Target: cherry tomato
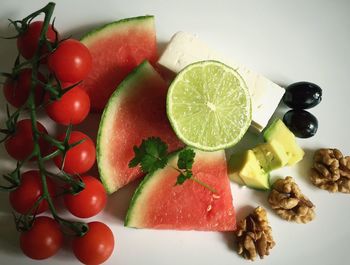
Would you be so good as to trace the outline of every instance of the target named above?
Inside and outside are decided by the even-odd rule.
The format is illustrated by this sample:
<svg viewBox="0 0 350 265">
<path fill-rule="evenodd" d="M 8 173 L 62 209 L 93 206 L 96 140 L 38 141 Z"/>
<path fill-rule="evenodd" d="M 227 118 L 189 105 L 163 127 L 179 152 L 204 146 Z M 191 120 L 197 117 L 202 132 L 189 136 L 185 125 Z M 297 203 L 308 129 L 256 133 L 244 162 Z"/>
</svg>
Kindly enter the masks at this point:
<svg viewBox="0 0 350 265">
<path fill-rule="evenodd" d="M 26 68 L 21 70 L 19 74 L 15 79 L 10 77 L 7 78 L 3 87 L 5 99 L 13 106 L 17 108 L 21 107 L 27 100 L 29 96 L 31 88 L 32 73 L 32 69 Z M 44 90 L 41 84 L 37 84 L 35 88 L 35 101 L 36 105 L 40 105 L 43 99 L 44 95 Z M 36 78 L 43 82 L 46 82 L 45 77 L 39 72 Z"/>
<path fill-rule="evenodd" d="M 74 215 L 81 218 L 88 218 L 93 216 L 97 214 L 104 209 L 107 199 L 107 195 L 105 190 L 101 182 L 95 178 L 91 176 L 83 176 L 82 180 L 85 184 L 85 189 L 77 194 L 73 195 L 72 194 L 68 194 L 64 196 L 64 201 L 65 205 L 70 212 Z"/>
<path fill-rule="evenodd" d="M 32 152 L 34 148 L 33 136 L 31 120 L 29 119 L 25 119 L 20 121 L 16 124 L 15 132 L 5 141 L 5 148 L 10 156 L 17 160 L 21 161 L 27 158 Z M 40 136 L 39 141 L 40 150 L 42 154 L 45 155 L 49 152 L 49 144 Z M 37 122 L 37 127 L 40 132 L 47 134 L 46 128 L 39 122 Z"/>
<path fill-rule="evenodd" d="M 45 99 L 46 105 L 45 109 L 47 114 L 51 119 L 60 124 L 66 125 L 73 124 L 73 125 L 81 123 L 87 116 L 90 110 L 90 99 L 87 93 L 78 85 L 73 88 L 67 92 L 59 99 L 55 101 L 50 102 L 49 95 L 50 94 L 46 94 Z"/>
<path fill-rule="evenodd" d="M 66 153 L 63 170 L 68 173 L 73 174 L 81 174 L 87 172 L 93 165 L 95 161 L 96 157 L 95 151 L 95 146 L 92 140 L 88 136 L 81 132 L 77 131 L 72 131 L 69 138 L 68 143 L 73 144 L 81 140 L 85 140 L 83 142 L 77 145 L 72 148 Z M 61 168 L 63 160 L 61 155 L 57 156 L 53 159 L 57 167 Z M 58 140 L 63 141 L 65 137 L 65 133 L 58 136 Z"/>
<path fill-rule="evenodd" d="M 32 170 L 26 172 L 21 175 L 21 182 L 17 189 L 10 192 L 9 197 L 10 203 L 15 211 L 21 214 L 28 214 L 30 210 L 32 210 L 32 214 L 36 213 L 37 214 L 44 212 L 48 209 L 48 205 L 46 200 L 42 200 L 36 209 L 33 209 L 33 207 L 39 198 L 43 193 L 42 183 L 41 178 L 39 171 Z M 46 178 L 48 189 L 51 196 L 55 196 L 55 186 L 53 182 L 50 178 Z"/>
<path fill-rule="evenodd" d="M 29 231 L 22 232 L 20 236 L 20 246 L 24 254 L 30 258 L 34 259 L 39 260 L 45 259 L 50 257 L 57 253 L 62 246 L 63 242 L 63 234 L 60 229 L 59 224 L 53 219 L 49 217 L 45 216 L 40 216 L 35 218 L 32 226 Z"/>
<path fill-rule="evenodd" d="M 75 255 L 82 263 L 87 264 L 100 264 L 107 260 L 111 255 L 113 251 L 114 247 L 114 238 L 113 234 L 111 230 L 108 226 L 103 223 L 99 222 L 88 222 L 89 230 L 85 235 L 81 237 L 77 237 L 73 239 L 73 251 Z"/>
<path fill-rule="evenodd" d="M 48 66 L 51 72 L 55 74 L 60 81 L 67 82 L 75 83 L 80 81 L 86 78 L 91 69 L 92 65 L 92 58 L 90 53 L 88 49 L 85 45 L 78 41 L 73 39 L 67 39 L 59 44 L 57 48 L 48 58 Z"/>
<path fill-rule="evenodd" d="M 17 46 L 20 53 L 23 57 L 27 59 L 31 59 L 35 54 L 36 50 L 37 50 L 40 36 L 43 25 L 43 21 L 36 21 L 29 24 L 27 31 L 26 31 L 18 37 L 17 42 Z M 46 38 L 49 42 L 54 43 L 56 39 L 56 34 L 52 25 L 49 25 L 48 30 L 46 34 Z M 47 48 L 43 46 L 43 52 L 42 50 L 41 54 L 45 54 L 47 52 Z"/>
</svg>

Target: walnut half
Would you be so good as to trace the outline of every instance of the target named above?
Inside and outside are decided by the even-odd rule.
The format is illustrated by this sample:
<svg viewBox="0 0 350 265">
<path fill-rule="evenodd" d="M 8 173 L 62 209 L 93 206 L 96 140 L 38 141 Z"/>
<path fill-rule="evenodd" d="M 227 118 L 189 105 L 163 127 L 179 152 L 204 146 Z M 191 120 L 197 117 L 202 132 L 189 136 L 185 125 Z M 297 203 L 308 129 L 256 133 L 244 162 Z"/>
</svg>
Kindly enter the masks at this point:
<svg viewBox="0 0 350 265">
<path fill-rule="evenodd" d="M 267 255 L 269 255 L 269 250 L 273 248 L 275 244 L 272 235 L 272 230 L 268 223 L 267 217 L 266 210 L 261 207 L 257 207 L 252 213 L 238 223 L 236 233 L 237 240 L 238 254 L 242 255 L 245 259 L 254 260 L 258 254 L 262 258 Z"/>
<path fill-rule="evenodd" d="M 286 220 L 290 221 L 294 221 L 298 223 L 305 223 L 309 222 L 314 219 L 315 215 L 314 209 L 315 207 L 311 201 L 301 193 L 299 186 L 295 183 L 292 177 L 289 176 L 284 179 L 279 179 L 275 182 L 271 191 L 269 195 L 268 200 L 271 206 L 276 212 L 279 216 Z"/>
<path fill-rule="evenodd" d="M 337 192 L 350 193 L 350 156 L 344 157 L 342 153 L 337 149 L 320 149 L 315 152 L 314 157 L 314 164 L 310 174 L 310 179 L 313 184 L 319 188 L 327 190 L 331 192 Z"/>
</svg>

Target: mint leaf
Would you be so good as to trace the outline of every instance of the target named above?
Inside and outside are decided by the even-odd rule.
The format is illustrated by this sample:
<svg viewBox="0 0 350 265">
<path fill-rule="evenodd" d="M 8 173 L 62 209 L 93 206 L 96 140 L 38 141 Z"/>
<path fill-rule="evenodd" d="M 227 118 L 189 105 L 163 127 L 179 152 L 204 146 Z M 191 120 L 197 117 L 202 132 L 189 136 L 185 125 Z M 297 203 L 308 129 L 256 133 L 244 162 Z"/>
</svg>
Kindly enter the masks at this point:
<svg viewBox="0 0 350 265">
<path fill-rule="evenodd" d="M 194 161 L 195 153 L 192 149 L 186 149 L 184 150 L 183 150 L 179 153 L 177 165 L 179 169 L 191 170 Z"/>
<path fill-rule="evenodd" d="M 167 146 L 160 138 L 156 137 L 150 137 L 143 141 L 139 147 L 135 146 L 133 148 L 135 155 L 133 159 L 129 163 L 129 167 L 135 167 L 141 164 L 141 168 L 144 173 L 154 172 L 155 170 L 163 168 L 167 165 L 168 160 L 167 155 Z"/>
</svg>

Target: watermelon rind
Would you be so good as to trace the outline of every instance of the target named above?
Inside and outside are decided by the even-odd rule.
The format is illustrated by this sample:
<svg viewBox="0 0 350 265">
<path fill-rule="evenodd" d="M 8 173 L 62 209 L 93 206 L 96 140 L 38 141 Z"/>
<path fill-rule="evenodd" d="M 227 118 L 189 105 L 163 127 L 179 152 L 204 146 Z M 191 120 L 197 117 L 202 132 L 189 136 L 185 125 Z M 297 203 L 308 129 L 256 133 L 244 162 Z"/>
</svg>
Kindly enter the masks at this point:
<svg viewBox="0 0 350 265">
<path fill-rule="evenodd" d="M 135 209 L 136 202 L 139 198 L 139 197 L 146 186 L 150 184 L 150 179 L 151 181 L 152 177 L 156 176 L 158 172 L 162 170 L 163 169 L 159 169 L 155 171 L 147 174 L 143 179 L 135 191 L 131 200 L 125 219 L 124 224 L 124 226 L 131 227 L 133 227 L 132 222 L 132 220 L 135 214 L 134 207 Z M 177 157 L 178 153 L 182 150 L 177 150 L 179 151 L 175 151 L 168 155 L 168 160 L 171 164 L 171 160 Z"/>
<path fill-rule="evenodd" d="M 213 188 L 221 190 L 218 197 L 222 199 L 218 206 L 213 208 L 214 214 L 209 218 L 206 213 L 200 212 L 199 215 L 194 216 L 190 223 L 180 223 L 176 221 L 188 216 L 188 211 L 199 209 L 207 208 L 206 204 L 202 204 L 207 197 L 202 197 L 198 194 L 211 197 L 212 195 L 206 191 L 194 190 L 192 185 L 197 185 L 199 184 L 184 183 L 189 186 L 181 188 L 173 194 L 171 190 L 172 188 L 176 189 L 174 174 L 176 169 L 179 150 L 170 154 L 168 160 L 168 165 L 164 168 L 148 174 L 139 185 L 132 198 L 125 218 L 124 225 L 131 228 L 171 229 L 182 230 L 221 231 L 231 231 L 235 229 L 235 217 L 230 186 L 228 178 L 221 175 L 216 188 L 216 184 L 212 184 Z M 215 174 L 222 171 L 222 166 L 226 164 L 225 155 L 224 151 L 208 152 L 204 152 L 197 149 L 193 149 L 196 153 L 194 169 L 199 174 L 203 176 L 211 176 L 211 181 L 214 181 Z M 217 165 L 221 168 L 213 175 L 204 170 L 202 166 L 206 167 L 208 165 L 209 167 Z M 153 208 L 157 211 L 162 208 L 165 202 L 170 212 L 161 210 L 154 217 L 152 214 Z M 183 200 L 192 203 L 178 212 L 178 207 L 184 204 L 177 204 Z M 169 213 L 176 219 L 169 219 L 164 223 L 153 220 L 163 220 L 159 214 L 167 218 Z M 189 200 L 188 195 L 194 192 L 200 192 L 195 196 L 199 195 L 198 200 Z M 163 194 L 167 197 L 165 198 L 159 197 L 158 192 L 162 190 L 164 186 Z M 175 193 L 184 194 L 184 198 L 182 195 L 173 201 Z M 183 210 L 184 216 L 178 215 Z M 156 197 L 156 205 L 152 205 Z M 174 215 L 173 209 L 177 213 Z M 174 181 L 172 185 L 170 181 Z"/>
<path fill-rule="evenodd" d="M 86 44 L 91 40 L 96 38 L 97 34 L 101 34 L 101 32 L 106 32 L 107 35 L 110 28 L 112 30 L 116 27 L 118 27 L 123 24 L 136 23 L 145 22 L 143 21 L 149 20 L 149 19 L 153 21 L 154 20 L 154 16 L 150 15 L 146 15 L 144 16 L 140 16 L 127 18 L 116 21 L 106 24 L 105 24 L 90 31 L 84 34 L 81 38 L 81 42 L 85 44 Z"/>
<path fill-rule="evenodd" d="M 104 137 L 107 137 L 106 134 L 108 131 L 110 123 L 112 124 L 108 118 L 109 116 L 113 116 L 114 110 L 118 107 L 118 101 L 122 100 L 123 93 L 128 90 L 130 81 L 135 82 L 133 81 L 143 77 L 144 72 L 148 70 L 151 66 L 148 61 L 144 61 L 137 67 L 120 83 L 118 87 L 111 96 L 106 105 L 102 114 L 98 131 L 97 136 L 97 142 L 96 146 L 97 160 L 98 169 L 100 176 L 100 178 L 105 188 L 108 193 L 113 193 L 115 190 L 114 184 L 110 183 L 111 180 L 108 176 L 107 170 L 108 166 L 104 165 L 104 161 L 103 152 L 102 148 L 107 145 L 102 144 Z"/>
<path fill-rule="evenodd" d="M 115 89 L 130 72 L 144 60 L 148 60 L 153 66 L 158 58 L 156 41 L 155 22 L 154 16 L 149 15 L 123 19 L 106 24 L 91 30 L 83 35 L 81 41 L 90 51 L 92 56 L 93 66 L 89 74 L 82 83 L 82 87 L 87 91 L 91 101 L 91 112 L 102 112 L 109 98 Z"/>
</svg>

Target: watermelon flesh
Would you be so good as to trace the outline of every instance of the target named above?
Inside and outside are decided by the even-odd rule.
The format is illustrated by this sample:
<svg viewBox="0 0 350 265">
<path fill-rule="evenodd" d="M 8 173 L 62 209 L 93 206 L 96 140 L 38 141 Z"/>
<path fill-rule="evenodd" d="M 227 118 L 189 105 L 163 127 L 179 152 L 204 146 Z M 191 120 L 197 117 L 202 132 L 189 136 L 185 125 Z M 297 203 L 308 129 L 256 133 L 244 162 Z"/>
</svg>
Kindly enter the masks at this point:
<svg viewBox="0 0 350 265">
<path fill-rule="evenodd" d="M 159 137 L 169 145 L 169 150 L 175 150 L 183 146 L 174 133 L 170 125 L 166 115 L 166 106 L 167 84 L 146 60 L 136 68 L 119 86 L 109 100 L 103 113 L 100 123 L 97 139 L 97 159 L 100 177 L 106 189 L 110 194 L 132 181 L 142 176 L 140 168 L 129 168 L 128 163 L 134 156 L 133 147 L 141 144 L 142 140 L 152 136 Z"/>
<path fill-rule="evenodd" d="M 177 154 L 173 155 L 169 163 L 166 167 L 146 176 L 136 191 L 131 202 L 125 221 L 125 225 L 129 227 L 140 228 L 165 229 L 186 230 L 217 231 L 231 231 L 235 229 L 236 225 L 235 211 L 232 202 L 232 198 L 229 180 L 227 174 L 227 166 L 224 151 L 210 152 L 203 152 L 195 149 L 196 154 L 195 161 L 193 165 L 193 175 L 197 178 L 214 188 L 218 193 L 213 193 L 197 183 L 191 180 L 187 180 L 184 184 L 175 186 L 176 180 L 179 173 L 170 166 L 176 166 L 177 160 Z"/>
<path fill-rule="evenodd" d="M 92 56 L 92 69 L 90 73 L 83 83 L 84 88 L 90 96 L 92 110 L 97 112 L 102 111 L 112 93 L 123 79 L 138 65 L 144 60 L 148 60 L 152 63 L 155 63 L 157 59 L 157 48 L 156 35 L 153 16 L 142 16 L 122 20 L 108 24 L 102 27 L 88 33 L 82 38 L 81 42 L 87 46 Z"/>
</svg>

